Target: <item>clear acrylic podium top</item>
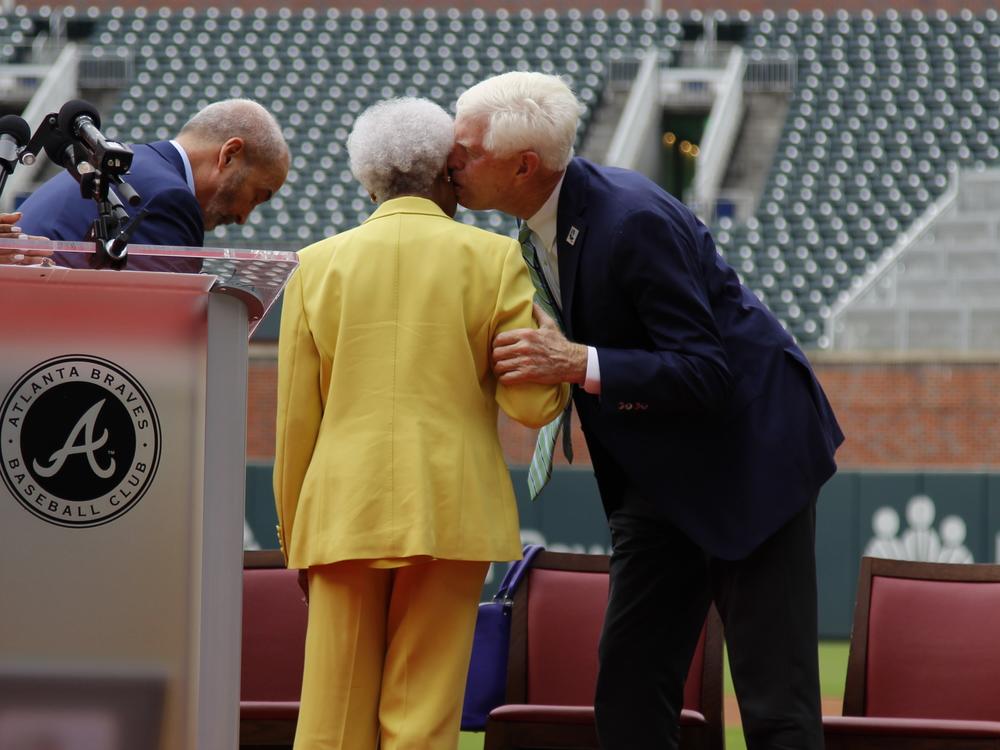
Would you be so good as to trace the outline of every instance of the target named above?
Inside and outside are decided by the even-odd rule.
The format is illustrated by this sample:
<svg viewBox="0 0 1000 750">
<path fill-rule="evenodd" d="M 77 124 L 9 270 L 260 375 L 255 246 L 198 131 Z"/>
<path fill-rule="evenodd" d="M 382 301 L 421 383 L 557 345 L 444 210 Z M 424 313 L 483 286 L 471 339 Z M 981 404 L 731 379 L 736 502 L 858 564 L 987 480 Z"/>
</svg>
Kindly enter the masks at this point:
<svg viewBox="0 0 1000 750">
<path fill-rule="evenodd" d="M 277 299 L 299 262 L 295 252 L 211 247 L 197 248 L 156 245 L 129 244 L 126 267 L 120 271 L 101 270 L 159 276 L 173 276 L 162 272 L 135 271 L 128 269 L 134 259 L 144 257 L 201 259 L 201 271 L 197 276 L 206 277 L 206 288 L 214 292 L 231 295 L 241 299 L 247 307 L 250 335 Z M 94 256 L 97 252 L 93 242 L 71 242 L 40 240 L 0 239 L 0 249 L 47 249 L 56 253 Z M 41 274 L 68 270 L 57 265 L 0 265 L 0 270 L 17 273 L 21 270 L 30 270 Z M 80 270 L 91 269 L 91 258 L 87 258 Z"/>
</svg>

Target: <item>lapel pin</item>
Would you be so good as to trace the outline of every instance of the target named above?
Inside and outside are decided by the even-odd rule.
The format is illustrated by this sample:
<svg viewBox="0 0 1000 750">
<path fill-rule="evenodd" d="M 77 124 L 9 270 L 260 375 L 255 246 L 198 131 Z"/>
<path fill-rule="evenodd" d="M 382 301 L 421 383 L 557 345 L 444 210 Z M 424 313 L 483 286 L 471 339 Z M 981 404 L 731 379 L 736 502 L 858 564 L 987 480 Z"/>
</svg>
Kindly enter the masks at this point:
<svg viewBox="0 0 1000 750">
<path fill-rule="evenodd" d="M 579 234 L 578 230 L 574 225 L 569 231 L 566 238 L 566 242 L 571 246 L 573 246 Z"/>
</svg>

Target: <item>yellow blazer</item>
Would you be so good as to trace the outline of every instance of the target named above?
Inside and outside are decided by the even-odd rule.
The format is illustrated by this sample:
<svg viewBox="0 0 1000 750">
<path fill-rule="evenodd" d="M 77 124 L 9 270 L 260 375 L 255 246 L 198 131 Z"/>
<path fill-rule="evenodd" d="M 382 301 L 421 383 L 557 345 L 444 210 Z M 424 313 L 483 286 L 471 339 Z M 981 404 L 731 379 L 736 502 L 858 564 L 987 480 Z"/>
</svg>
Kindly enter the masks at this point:
<svg viewBox="0 0 1000 750">
<path fill-rule="evenodd" d="M 428 199 L 404 197 L 386 201 L 360 226 L 302 249 L 299 266 L 285 290 L 279 344 L 277 438 L 274 482 L 280 541 L 290 568 L 302 568 L 351 559 L 377 559 L 422 556 L 461 560 L 508 560 L 520 557 L 519 522 L 512 488 L 497 433 L 498 404 L 511 418 L 534 428 L 554 419 L 569 399 L 569 386 L 499 386 L 489 360 L 492 340 L 499 331 L 534 326 L 531 311 L 533 288 L 517 242 L 452 220 Z"/>
</svg>

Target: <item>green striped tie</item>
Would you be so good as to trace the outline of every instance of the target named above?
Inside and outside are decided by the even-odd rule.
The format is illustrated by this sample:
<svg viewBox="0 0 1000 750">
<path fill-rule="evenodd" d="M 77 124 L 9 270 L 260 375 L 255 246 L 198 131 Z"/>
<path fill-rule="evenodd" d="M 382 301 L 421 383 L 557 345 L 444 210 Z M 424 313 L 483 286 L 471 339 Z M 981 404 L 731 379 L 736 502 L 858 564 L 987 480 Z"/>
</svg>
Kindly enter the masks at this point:
<svg viewBox="0 0 1000 750">
<path fill-rule="evenodd" d="M 560 429 L 565 426 L 563 437 L 563 449 L 568 460 L 572 463 L 572 448 L 569 429 L 572 401 L 570 401 L 565 410 L 551 422 L 541 428 L 538 434 L 535 449 L 528 469 L 528 486 L 531 499 L 534 500 L 551 478 L 555 445 Z M 555 304 L 552 293 L 546 281 L 537 256 L 537 251 L 531 239 L 531 231 L 526 222 L 521 222 L 518 239 L 521 245 L 522 255 L 528 268 L 530 277 L 536 289 L 535 300 L 547 314 L 555 320 L 564 333 L 565 329 L 560 311 Z"/>
</svg>

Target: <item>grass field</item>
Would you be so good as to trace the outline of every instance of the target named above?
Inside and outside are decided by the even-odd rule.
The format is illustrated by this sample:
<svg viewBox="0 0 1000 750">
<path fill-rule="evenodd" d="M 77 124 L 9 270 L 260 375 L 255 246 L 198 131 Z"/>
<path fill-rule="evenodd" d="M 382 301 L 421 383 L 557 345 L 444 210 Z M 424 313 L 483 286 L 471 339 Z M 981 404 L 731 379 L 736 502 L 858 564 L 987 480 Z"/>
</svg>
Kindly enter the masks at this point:
<svg viewBox="0 0 1000 750">
<path fill-rule="evenodd" d="M 839 714 L 845 679 L 849 644 L 845 641 L 830 641 L 821 643 L 819 652 L 821 691 L 823 697 L 825 714 Z M 725 669 L 726 721 L 726 750 L 746 750 L 746 746 L 736 714 L 735 697 L 727 663 Z M 482 750 L 484 736 L 480 733 L 462 733 L 458 750 Z"/>
<path fill-rule="evenodd" d="M 823 714 L 828 715 L 840 715 L 848 656 L 848 641 L 831 641 L 821 643 L 819 650 L 821 694 L 823 699 Z M 735 696 L 727 662 L 725 662 L 726 730 L 725 738 L 726 750 L 746 750 L 746 746 L 736 713 Z M 468 746 L 470 750 L 477 746 Z"/>
</svg>

